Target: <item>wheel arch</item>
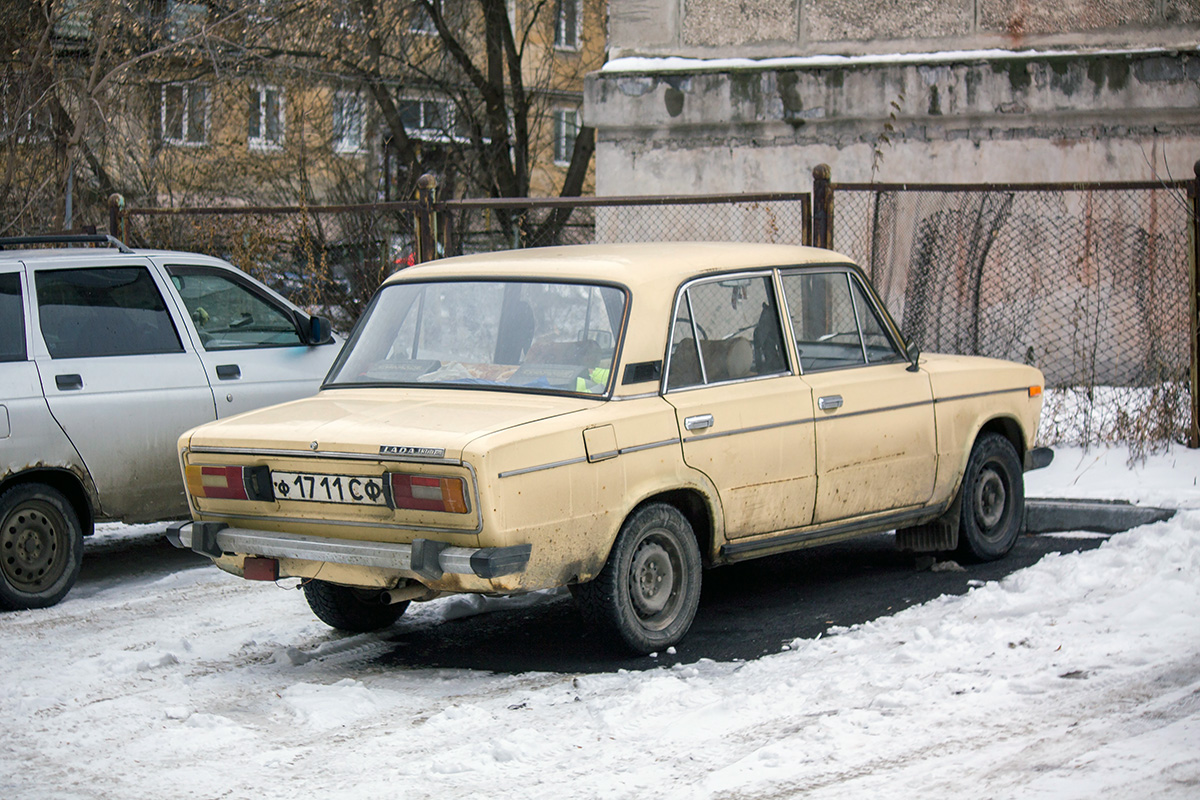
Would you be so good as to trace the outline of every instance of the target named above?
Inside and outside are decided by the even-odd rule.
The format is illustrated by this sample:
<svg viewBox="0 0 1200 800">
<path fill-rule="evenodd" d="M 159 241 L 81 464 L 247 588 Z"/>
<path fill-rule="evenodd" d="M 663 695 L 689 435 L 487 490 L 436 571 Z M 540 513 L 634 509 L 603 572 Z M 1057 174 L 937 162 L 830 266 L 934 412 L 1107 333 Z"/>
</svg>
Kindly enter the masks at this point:
<svg viewBox="0 0 1200 800">
<path fill-rule="evenodd" d="M 695 488 L 681 488 L 671 490 L 662 491 L 644 498 L 631 509 L 625 518 L 629 518 L 644 506 L 655 503 L 662 503 L 673 506 L 687 519 L 697 540 L 704 567 L 712 566 L 712 561 L 714 542 L 714 512 L 707 497 Z"/>
<path fill-rule="evenodd" d="M 65 468 L 47 467 L 36 467 L 7 476 L 0 484 L 0 494 L 17 485 L 40 483 L 59 491 L 69 502 L 79 521 L 84 535 L 90 535 L 94 533 L 95 520 L 92 499 L 84 483 L 74 471 Z"/>
<path fill-rule="evenodd" d="M 1016 451 L 1019 460 L 1023 462 L 1027 449 L 1024 431 L 1019 422 L 1011 416 L 1002 416 L 992 418 L 985 423 L 976 434 L 972 442 L 972 447 L 984 434 L 993 433 L 1001 435 L 1011 443 Z"/>
</svg>

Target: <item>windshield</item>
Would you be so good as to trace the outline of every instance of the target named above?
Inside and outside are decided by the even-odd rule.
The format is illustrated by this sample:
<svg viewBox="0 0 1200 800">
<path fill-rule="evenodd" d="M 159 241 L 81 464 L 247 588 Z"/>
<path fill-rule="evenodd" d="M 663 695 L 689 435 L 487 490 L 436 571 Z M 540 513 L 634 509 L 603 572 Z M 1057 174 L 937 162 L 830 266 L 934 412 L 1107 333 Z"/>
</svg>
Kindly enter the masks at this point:
<svg viewBox="0 0 1200 800">
<path fill-rule="evenodd" d="M 364 321 L 334 367 L 325 386 L 408 385 L 488 386 L 573 393 L 602 394 L 608 390 L 627 300 L 624 291 L 610 286 L 541 282 L 495 281 L 461 281 L 436 283 L 400 283 L 383 287 Z"/>
</svg>

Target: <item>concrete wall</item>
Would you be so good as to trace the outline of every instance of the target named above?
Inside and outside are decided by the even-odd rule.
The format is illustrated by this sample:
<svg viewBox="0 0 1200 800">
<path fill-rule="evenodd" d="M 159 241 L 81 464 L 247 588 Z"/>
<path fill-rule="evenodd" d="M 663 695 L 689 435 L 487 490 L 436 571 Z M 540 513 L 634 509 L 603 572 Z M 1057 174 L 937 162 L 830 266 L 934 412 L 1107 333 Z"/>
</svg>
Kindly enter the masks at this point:
<svg viewBox="0 0 1200 800">
<path fill-rule="evenodd" d="M 1200 21 L 1200 0 L 911 0 L 647 0 L 609 0 L 609 51 L 614 58 L 632 55 L 670 55 L 709 58 L 736 54 L 752 57 L 844 53 L 925 52 L 936 49 L 1017 48 L 1083 45 L 1189 47 L 1196 43 L 1196 26 Z"/>
</svg>

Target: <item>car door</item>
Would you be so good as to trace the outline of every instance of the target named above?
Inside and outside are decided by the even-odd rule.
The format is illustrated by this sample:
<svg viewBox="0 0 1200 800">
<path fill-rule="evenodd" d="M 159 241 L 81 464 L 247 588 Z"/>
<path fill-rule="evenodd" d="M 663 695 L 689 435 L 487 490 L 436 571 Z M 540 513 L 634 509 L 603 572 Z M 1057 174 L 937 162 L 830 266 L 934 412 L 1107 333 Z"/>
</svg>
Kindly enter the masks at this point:
<svg viewBox="0 0 1200 800">
<path fill-rule="evenodd" d="M 811 522 L 816 484 L 811 389 L 791 371 L 784 348 L 772 273 L 759 272 L 700 280 L 684 287 L 677 300 L 665 384 L 667 401 L 675 408 L 685 463 L 707 475 L 718 491 L 728 539 L 805 526 Z"/>
<path fill-rule="evenodd" d="M 904 509 L 925 504 L 932 495 L 937 463 L 932 390 L 926 373 L 909 370 L 909 364 L 884 322 L 881 311 L 853 270 L 842 269 L 823 271 L 789 271 L 780 276 L 804 381 L 811 387 L 815 417 L 817 489 L 813 522 L 819 524 L 885 511 Z"/>
<path fill-rule="evenodd" d="M 76 448 L 95 483 L 103 515 L 135 522 L 187 515 L 175 444 L 180 434 L 188 428 L 215 418 L 214 400 L 199 359 L 180 332 L 181 320 L 166 301 L 160 275 L 145 258 L 99 256 L 83 267 L 77 258 L 43 262 L 31 270 L 36 298 L 32 308 L 36 323 L 35 358 L 45 398 L 53 415 Z"/>
<path fill-rule="evenodd" d="M 240 272 L 215 266 L 170 264 L 167 268 L 176 291 L 190 320 L 191 332 L 213 390 L 218 416 L 222 417 L 315 394 L 337 354 L 340 342 L 333 339 L 318 345 L 308 345 L 300 329 L 294 311 Z"/>
</svg>

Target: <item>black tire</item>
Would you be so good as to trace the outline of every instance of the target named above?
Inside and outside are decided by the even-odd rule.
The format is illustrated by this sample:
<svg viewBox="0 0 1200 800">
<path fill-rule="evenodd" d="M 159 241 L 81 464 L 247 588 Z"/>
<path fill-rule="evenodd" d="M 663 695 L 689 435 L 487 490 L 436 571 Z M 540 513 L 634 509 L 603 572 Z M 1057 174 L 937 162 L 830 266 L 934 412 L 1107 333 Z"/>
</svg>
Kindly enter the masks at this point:
<svg viewBox="0 0 1200 800">
<path fill-rule="evenodd" d="M 1008 439 L 998 434 L 985 434 L 977 440 L 972 450 L 963 479 L 958 548 L 958 555 L 968 560 L 990 561 L 1000 559 L 1012 549 L 1022 529 L 1024 514 L 1024 490 L 1021 464 L 1015 449 Z"/>
<path fill-rule="evenodd" d="M 702 565 L 698 545 L 689 522 L 677 508 L 666 504 L 656 503 L 639 508 L 625 521 L 604 567 L 593 581 L 575 586 L 573 593 L 582 614 L 586 620 L 612 635 L 634 652 L 647 654 L 664 649 L 680 641 L 691 625 L 699 603 Z"/>
<path fill-rule="evenodd" d="M 382 591 L 357 589 L 314 579 L 303 582 L 303 588 L 305 597 L 311 609 L 318 618 L 335 629 L 354 633 L 375 631 L 390 626 L 403 615 L 408 606 L 408 601 L 386 605 L 379 600 Z"/>
<path fill-rule="evenodd" d="M 13 610 L 50 607 L 62 600 L 78 578 L 83 558 L 83 533 L 77 514 L 64 496 L 57 490 L 44 484 L 30 483 L 14 486 L 0 495 L 0 609 Z"/>
</svg>

